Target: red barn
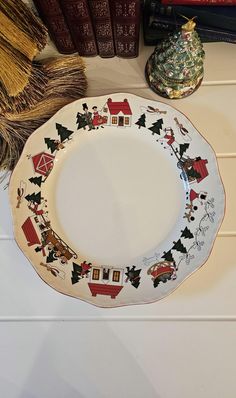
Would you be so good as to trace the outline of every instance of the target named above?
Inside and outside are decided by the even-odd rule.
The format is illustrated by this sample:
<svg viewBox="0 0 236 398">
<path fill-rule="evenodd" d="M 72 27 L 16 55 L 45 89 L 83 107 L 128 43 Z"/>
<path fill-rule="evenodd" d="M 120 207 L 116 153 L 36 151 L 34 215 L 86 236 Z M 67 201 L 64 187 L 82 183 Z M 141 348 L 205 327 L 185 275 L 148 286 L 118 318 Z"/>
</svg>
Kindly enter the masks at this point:
<svg viewBox="0 0 236 398">
<path fill-rule="evenodd" d="M 53 155 L 43 152 L 33 156 L 32 159 L 34 167 L 35 172 L 40 174 L 44 176 L 48 176 L 53 167 L 55 157 Z"/>
<path fill-rule="evenodd" d="M 128 127 L 131 126 L 131 118 L 132 112 L 129 103 L 127 99 L 125 99 L 122 101 L 114 101 L 113 102 L 111 98 L 109 98 L 106 105 L 103 110 L 104 112 L 104 118 L 105 116 L 107 120 L 106 123 L 107 125 L 116 126 L 124 126 Z"/>
</svg>

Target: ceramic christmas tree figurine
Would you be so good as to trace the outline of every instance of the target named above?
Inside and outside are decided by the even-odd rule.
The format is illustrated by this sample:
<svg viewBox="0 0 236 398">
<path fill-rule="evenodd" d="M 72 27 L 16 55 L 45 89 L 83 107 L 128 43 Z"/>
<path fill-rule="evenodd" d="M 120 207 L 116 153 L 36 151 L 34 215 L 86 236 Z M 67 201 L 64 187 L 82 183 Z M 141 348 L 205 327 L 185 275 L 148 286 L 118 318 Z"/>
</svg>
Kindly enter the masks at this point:
<svg viewBox="0 0 236 398">
<path fill-rule="evenodd" d="M 158 44 L 154 52 L 147 61 L 146 70 L 146 78 L 151 88 L 157 93 L 162 96 L 173 99 L 182 98 L 192 94 L 200 85 L 203 78 L 204 68 L 203 70 L 204 51 L 199 37 L 195 29 L 196 24 L 193 19 L 188 20 L 181 28 L 181 30 L 174 33 L 167 39 Z"/>
</svg>

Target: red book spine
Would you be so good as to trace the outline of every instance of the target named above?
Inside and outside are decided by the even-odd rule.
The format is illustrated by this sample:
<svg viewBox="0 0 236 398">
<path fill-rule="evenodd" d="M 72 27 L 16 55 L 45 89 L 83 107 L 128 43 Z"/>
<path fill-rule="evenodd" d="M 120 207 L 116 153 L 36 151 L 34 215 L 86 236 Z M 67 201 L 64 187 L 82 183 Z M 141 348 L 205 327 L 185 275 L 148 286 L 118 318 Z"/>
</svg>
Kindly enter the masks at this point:
<svg viewBox="0 0 236 398">
<path fill-rule="evenodd" d="M 161 4 L 166 5 L 190 5 L 194 6 L 198 5 L 202 6 L 206 5 L 207 6 L 231 6 L 236 5 L 236 0 L 161 0 Z"/>
<path fill-rule="evenodd" d="M 115 54 L 115 50 L 114 46 L 112 26 L 109 2 L 108 0 L 88 0 L 91 13 L 91 16 L 94 28 L 95 35 L 97 43 L 98 51 L 99 55 L 104 58 L 109 57 L 113 57 Z"/>
<path fill-rule="evenodd" d="M 110 0 L 110 3 L 112 18 L 116 55 L 125 58 L 133 58 L 138 56 L 139 50 L 140 19 L 140 6 L 141 8 L 140 0 Z"/>
<path fill-rule="evenodd" d="M 97 55 L 97 50 L 96 41 L 94 33 L 93 28 L 90 12 L 87 0 L 59 0 L 66 19 L 69 28 L 74 42 L 78 51 L 81 56 L 93 56 Z"/>
<path fill-rule="evenodd" d="M 71 54 L 77 51 L 76 49 L 66 22 L 59 3 L 58 0 L 34 0 L 34 3 L 39 14 L 42 20 L 47 27 L 49 32 L 49 34 L 56 46 L 59 52 L 63 54 Z"/>
</svg>

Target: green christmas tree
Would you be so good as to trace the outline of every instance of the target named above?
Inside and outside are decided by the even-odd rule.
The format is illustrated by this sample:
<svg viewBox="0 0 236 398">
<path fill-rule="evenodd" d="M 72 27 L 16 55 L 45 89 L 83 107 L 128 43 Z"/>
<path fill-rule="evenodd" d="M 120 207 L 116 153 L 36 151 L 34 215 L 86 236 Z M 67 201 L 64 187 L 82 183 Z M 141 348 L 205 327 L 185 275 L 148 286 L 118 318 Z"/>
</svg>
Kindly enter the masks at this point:
<svg viewBox="0 0 236 398">
<path fill-rule="evenodd" d="M 156 134 L 160 135 L 160 131 L 162 128 L 163 123 L 163 119 L 159 119 L 154 123 L 153 123 L 151 127 L 148 129 L 152 131 L 152 135 Z"/>
<path fill-rule="evenodd" d="M 180 144 L 179 149 L 179 151 L 180 159 L 189 147 L 189 143 L 183 143 L 185 144 Z"/>
<path fill-rule="evenodd" d="M 83 128 L 85 131 L 85 127 L 88 125 L 85 115 L 81 114 L 83 113 L 78 112 L 77 115 L 77 129 L 79 129 Z"/>
<path fill-rule="evenodd" d="M 51 154 L 52 153 L 58 149 L 58 141 L 53 139 L 47 138 L 44 139 L 44 140 L 47 146 L 47 148 L 51 150 Z"/>
<path fill-rule="evenodd" d="M 191 94 L 200 84 L 203 77 L 203 65 L 204 55 L 205 55 L 201 41 L 195 29 L 196 24 L 193 19 L 185 18 L 189 21 L 182 26 L 181 29 L 175 32 L 165 40 L 158 44 L 154 52 L 148 61 L 146 70 L 148 82 L 153 90 L 166 97 L 173 98 L 180 98 Z"/>
<path fill-rule="evenodd" d="M 35 203 L 40 204 L 42 199 L 41 194 L 41 192 L 36 193 L 28 194 L 29 195 L 25 196 L 25 199 L 29 202 L 31 202 Z"/>
<path fill-rule="evenodd" d="M 174 250 L 179 251 L 183 253 L 187 253 L 187 251 L 185 247 L 183 245 L 180 239 L 176 242 L 172 242 L 174 243 L 174 247 L 173 245 L 172 250 Z"/>
<path fill-rule="evenodd" d="M 71 280 L 72 284 L 78 283 L 80 281 L 81 277 L 82 268 L 81 265 L 79 265 L 73 262 L 73 267 Z"/>
<path fill-rule="evenodd" d="M 141 127 L 146 127 L 146 115 L 144 114 L 143 113 L 135 124 L 139 126 L 139 130 Z"/>
<path fill-rule="evenodd" d="M 42 183 L 42 176 L 36 177 L 38 176 L 29 178 L 29 181 L 34 184 L 39 186 L 40 187 Z"/>
<path fill-rule="evenodd" d="M 186 239 L 189 238 L 187 239 L 192 239 L 194 236 L 191 232 L 188 227 L 185 227 L 185 229 L 180 231 L 182 232 L 181 237 L 182 237 Z"/>
<path fill-rule="evenodd" d="M 56 128 L 58 132 L 59 137 L 60 135 L 61 142 L 64 142 L 65 140 L 69 140 L 71 135 L 74 133 L 74 132 L 68 129 L 60 124 L 56 123 Z"/>
<path fill-rule="evenodd" d="M 160 258 L 162 258 L 167 261 L 173 262 L 174 260 L 170 249 L 168 252 L 164 252 L 163 256 Z"/>
</svg>

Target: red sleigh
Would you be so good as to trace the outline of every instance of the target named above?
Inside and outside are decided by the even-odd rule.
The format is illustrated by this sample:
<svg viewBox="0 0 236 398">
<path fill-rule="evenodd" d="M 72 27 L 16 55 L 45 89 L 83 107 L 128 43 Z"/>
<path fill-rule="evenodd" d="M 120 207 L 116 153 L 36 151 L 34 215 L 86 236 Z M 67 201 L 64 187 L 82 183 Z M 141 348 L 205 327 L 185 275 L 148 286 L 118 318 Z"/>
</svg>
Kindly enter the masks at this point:
<svg viewBox="0 0 236 398">
<path fill-rule="evenodd" d="M 166 283 L 168 280 L 172 279 L 173 275 L 175 272 L 175 263 L 170 261 L 163 261 L 156 263 L 149 268 L 147 272 L 147 274 L 152 276 L 154 287 L 158 286 L 160 282 Z"/>
</svg>

